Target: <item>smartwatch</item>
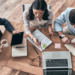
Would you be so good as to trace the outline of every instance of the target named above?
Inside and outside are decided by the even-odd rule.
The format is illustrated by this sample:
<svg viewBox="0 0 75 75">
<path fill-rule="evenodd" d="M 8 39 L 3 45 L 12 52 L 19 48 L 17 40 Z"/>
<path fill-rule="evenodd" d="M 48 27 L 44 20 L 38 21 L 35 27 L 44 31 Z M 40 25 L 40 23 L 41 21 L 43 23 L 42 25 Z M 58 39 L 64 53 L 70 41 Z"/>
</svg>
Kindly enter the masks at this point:
<svg viewBox="0 0 75 75">
<path fill-rule="evenodd" d="M 58 37 L 61 39 L 65 37 L 65 36 L 66 35 L 62 35 Z"/>
</svg>

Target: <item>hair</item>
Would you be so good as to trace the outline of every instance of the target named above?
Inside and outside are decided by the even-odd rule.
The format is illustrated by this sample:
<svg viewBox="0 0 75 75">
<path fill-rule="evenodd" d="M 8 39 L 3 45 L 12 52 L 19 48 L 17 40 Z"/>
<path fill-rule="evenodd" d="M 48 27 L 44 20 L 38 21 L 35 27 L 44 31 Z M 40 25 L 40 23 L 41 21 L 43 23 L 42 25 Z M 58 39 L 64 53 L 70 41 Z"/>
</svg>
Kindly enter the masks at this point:
<svg viewBox="0 0 75 75">
<path fill-rule="evenodd" d="M 27 15 L 27 19 L 30 20 L 34 20 L 35 15 L 33 13 L 33 9 L 40 10 L 44 11 L 43 18 L 43 20 L 50 20 L 48 19 L 49 13 L 48 15 L 47 5 L 45 1 L 43 0 L 35 0 L 32 4 L 29 10 L 29 15 Z"/>
<path fill-rule="evenodd" d="M 74 9 L 70 11 L 69 16 L 69 21 L 72 23 L 70 24 L 74 24 L 75 26 L 75 9 Z"/>
</svg>

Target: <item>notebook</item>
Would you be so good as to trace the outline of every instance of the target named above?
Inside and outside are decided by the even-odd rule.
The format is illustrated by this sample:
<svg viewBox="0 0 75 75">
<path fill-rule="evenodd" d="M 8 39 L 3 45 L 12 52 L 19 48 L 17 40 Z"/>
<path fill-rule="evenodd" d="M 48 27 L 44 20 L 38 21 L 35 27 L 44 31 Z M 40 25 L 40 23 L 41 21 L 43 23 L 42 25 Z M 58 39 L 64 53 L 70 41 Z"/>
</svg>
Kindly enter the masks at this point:
<svg viewBox="0 0 75 75">
<path fill-rule="evenodd" d="M 12 57 L 18 57 L 27 56 L 27 39 L 25 38 L 24 37 L 23 42 L 22 44 L 12 46 Z"/>
<path fill-rule="evenodd" d="M 40 51 L 45 50 L 53 42 L 48 38 L 41 32 L 37 29 L 32 33 L 38 39 L 38 41 L 40 41 L 41 42 L 41 48 L 38 47 L 33 41 L 30 37 L 27 37 L 28 40 L 30 41 L 33 45 L 36 46 Z M 41 49 L 42 48 L 42 49 Z"/>
<path fill-rule="evenodd" d="M 75 47 L 71 44 L 65 44 L 65 46 L 75 57 Z M 71 42 L 73 42 L 71 43 L 75 42 L 75 37 Z"/>
</svg>

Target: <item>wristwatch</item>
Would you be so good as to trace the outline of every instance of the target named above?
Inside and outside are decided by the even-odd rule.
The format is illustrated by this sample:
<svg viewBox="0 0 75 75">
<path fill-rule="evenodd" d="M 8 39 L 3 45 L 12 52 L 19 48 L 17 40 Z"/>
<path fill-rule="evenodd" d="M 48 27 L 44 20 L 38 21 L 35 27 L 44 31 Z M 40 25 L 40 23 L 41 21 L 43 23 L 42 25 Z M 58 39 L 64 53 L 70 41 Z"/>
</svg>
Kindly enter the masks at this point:
<svg viewBox="0 0 75 75">
<path fill-rule="evenodd" d="M 66 35 L 62 35 L 58 37 L 61 39 L 65 37 L 65 36 Z"/>
</svg>

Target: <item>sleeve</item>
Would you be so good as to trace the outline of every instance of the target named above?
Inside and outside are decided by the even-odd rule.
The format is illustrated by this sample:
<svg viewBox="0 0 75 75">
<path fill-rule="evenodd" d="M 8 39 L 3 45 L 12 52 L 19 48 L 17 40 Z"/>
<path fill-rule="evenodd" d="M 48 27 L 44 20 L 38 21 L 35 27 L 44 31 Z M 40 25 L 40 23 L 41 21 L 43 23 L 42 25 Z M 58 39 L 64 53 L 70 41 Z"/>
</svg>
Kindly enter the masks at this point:
<svg viewBox="0 0 75 75">
<path fill-rule="evenodd" d="M 4 25 L 6 29 L 10 32 L 12 32 L 14 29 L 10 22 L 6 19 L 4 18 L 0 18 L 0 25 Z"/>
<path fill-rule="evenodd" d="M 64 24 L 66 21 L 65 17 L 66 15 L 66 9 L 65 11 L 61 13 L 61 14 L 54 22 L 54 28 L 56 32 L 63 31 L 62 24 Z"/>
<path fill-rule="evenodd" d="M 29 11 L 28 9 L 23 12 L 23 17 L 25 30 L 26 35 L 30 33 L 31 33 L 30 28 L 30 23 L 28 19 L 27 21 L 27 15 L 29 14 L 28 10 Z"/>
<path fill-rule="evenodd" d="M 48 25 L 53 23 L 53 17 L 54 15 L 52 10 L 49 11 L 49 15 L 48 19 L 49 19 L 47 23 Z"/>
</svg>

